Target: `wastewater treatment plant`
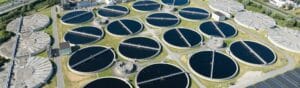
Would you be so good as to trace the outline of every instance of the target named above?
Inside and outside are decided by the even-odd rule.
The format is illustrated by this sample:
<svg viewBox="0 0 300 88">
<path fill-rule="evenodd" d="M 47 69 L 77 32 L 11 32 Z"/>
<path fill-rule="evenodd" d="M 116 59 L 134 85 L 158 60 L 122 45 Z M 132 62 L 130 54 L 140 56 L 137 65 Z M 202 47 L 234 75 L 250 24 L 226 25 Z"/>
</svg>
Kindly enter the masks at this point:
<svg viewBox="0 0 300 88">
<path fill-rule="evenodd" d="M 28 11 L 10 19 L 5 26 L 5 31 L 12 33 L 12 37 L 0 43 L 0 54 L 1 58 L 5 58 L 6 62 L 0 65 L 0 84 L 1 88 L 300 88 L 300 28 L 295 28 L 285 27 L 279 24 L 276 19 L 263 13 L 252 11 L 245 4 L 245 0 L 57 0 L 56 4 L 36 10 Z M 39 4 L 43 1 L 29 2 L 25 1 L 17 9 L 33 5 Z M 12 3 L 18 3 L 17 0 Z M 262 6 L 266 8 L 269 6 Z"/>
</svg>

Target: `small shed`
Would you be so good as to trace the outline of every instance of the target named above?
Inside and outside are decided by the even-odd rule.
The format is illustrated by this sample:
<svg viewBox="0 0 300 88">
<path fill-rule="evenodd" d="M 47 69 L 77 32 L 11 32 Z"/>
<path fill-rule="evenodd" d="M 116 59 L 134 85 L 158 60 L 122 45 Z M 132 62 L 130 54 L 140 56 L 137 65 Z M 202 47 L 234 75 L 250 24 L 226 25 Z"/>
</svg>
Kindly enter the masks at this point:
<svg viewBox="0 0 300 88">
<path fill-rule="evenodd" d="M 212 19 L 216 21 L 224 21 L 226 18 L 226 16 L 220 12 L 213 12 L 212 15 Z"/>
<path fill-rule="evenodd" d="M 60 47 L 59 51 L 60 55 L 68 55 L 72 53 L 72 50 L 69 42 L 62 42 L 61 44 L 60 42 Z"/>
</svg>

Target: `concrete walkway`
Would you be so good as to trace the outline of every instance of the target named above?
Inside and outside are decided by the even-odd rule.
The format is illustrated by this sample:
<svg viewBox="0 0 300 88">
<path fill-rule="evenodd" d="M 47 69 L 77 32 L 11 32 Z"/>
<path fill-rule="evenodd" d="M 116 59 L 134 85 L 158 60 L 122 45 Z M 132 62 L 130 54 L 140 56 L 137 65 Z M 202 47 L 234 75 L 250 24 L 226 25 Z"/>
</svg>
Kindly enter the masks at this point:
<svg viewBox="0 0 300 88">
<path fill-rule="evenodd" d="M 56 21 L 57 22 L 56 7 L 57 6 L 53 6 L 51 9 L 51 15 L 53 22 L 52 27 L 53 25 L 53 32 L 52 30 L 54 39 L 54 46 L 53 44 L 52 48 L 59 48 L 59 38 L 57 25 Z M 64 79 L 62 67 L 61 57 L 55 57 L 54 60 L 55 64 L 56 62 L 57 67 L 57 71 L 56 75 L 57 79 L 57 88 L 63 88 L 65 87 L 64 83 Z"/>
</svg>

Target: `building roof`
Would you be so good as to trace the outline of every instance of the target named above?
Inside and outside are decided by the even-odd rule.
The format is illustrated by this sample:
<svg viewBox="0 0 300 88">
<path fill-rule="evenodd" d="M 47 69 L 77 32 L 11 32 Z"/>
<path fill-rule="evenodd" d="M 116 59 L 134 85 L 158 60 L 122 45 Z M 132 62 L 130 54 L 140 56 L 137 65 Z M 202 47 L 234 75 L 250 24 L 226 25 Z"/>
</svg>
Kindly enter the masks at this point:
<svg viewBox="0 0 300 88">
<path fill-rule="evenodd" d="M 71 47 L 69 42 L 64 42 L 60 43 L 60 49 L 66 49 Z"/>
</svg>

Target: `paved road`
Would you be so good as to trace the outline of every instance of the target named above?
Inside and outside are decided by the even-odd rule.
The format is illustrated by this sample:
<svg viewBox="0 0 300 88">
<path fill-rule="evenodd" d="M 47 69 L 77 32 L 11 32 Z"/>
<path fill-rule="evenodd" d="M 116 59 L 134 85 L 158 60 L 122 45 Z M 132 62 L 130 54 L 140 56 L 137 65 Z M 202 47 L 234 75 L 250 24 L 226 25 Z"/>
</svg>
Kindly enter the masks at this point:
<svg viewBox="0 0 300 88">
<path fill-rule="evenodd" d="M 56 9 L 55 7 L 57 6 L 53 6 L 51 9 L 51 16 L 53 20 L 53 26 L 52 24 L 53 28 L 53 32 L 52 30 L 54 39 L 54 45 L 51 47 L 55 48 L 59 48 L 59 38 L 58 33 L 57 22 L 56 24 L 57 20 Z M 61 57 L 55 57 L 54 60 L 55 64 L 56 62 L 57 68 L 57 74 L 56 72 L 57 80 L 57 88 L 64 88 L 64 78 L 62 70 Z"/>
</svg>

